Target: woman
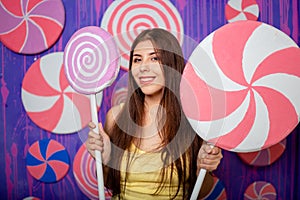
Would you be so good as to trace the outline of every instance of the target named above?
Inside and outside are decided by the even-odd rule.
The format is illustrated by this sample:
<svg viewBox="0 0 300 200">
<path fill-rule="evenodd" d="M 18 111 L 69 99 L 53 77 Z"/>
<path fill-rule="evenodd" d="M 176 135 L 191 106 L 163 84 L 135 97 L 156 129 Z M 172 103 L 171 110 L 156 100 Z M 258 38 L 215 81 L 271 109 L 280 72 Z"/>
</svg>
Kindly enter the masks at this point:
<svg viewBox="0 0 300 200">
<path fill-rule="evenodd" d="M 192 129 L 182 111 L 179 95 L 180 80 L 185 64 L 181 48 L 176 38 L 169 32 L 158 28 L 141 32 L 133 43 L 130 54 L 129 69 L 128 92 L 126 103 L 111 108 L 107 114 L 104 128 L 99 124 L 100 135 L 90 131 L 86 146 L 92 157 L 95 150 L 101 151 L 103 163 L 108 166 L 105 170 L 105 185 L 113 191 L 113 198 L 120 199 L 188 199 L 192 192 L 200 167 L 211 171 L 216 169 L 222 158 L 221 150 L 216 147 L 212 148 L 203 141 Z M 208 173 L 201 188 L 200 197 L 205 196 L 210 190 L 213 183 L 211 175 Z M 95 128 L 94 124 L 90 123 L 90 129 Z"/>
</svg>

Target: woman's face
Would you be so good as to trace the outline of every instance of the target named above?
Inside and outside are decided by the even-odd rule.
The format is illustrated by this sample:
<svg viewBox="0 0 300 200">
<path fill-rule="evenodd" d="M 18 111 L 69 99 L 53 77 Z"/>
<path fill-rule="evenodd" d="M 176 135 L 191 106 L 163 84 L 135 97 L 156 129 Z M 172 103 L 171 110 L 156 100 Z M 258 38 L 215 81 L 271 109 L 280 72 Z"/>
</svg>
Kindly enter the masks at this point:
<svg viewBox="0 0 300 200">
<path fill-rule="evenodd" d="M 133 52 L 132 69 L 132 74 L 137 84 L 141 89 L 144 94 L 148 96 L 155 95 L 160 95 L 163 89 L 165 84 L 165 80 L 161 65 L 157 54 L 150 40 L 146 40 L 148 41 L 143 41 L 137 44 L 137 45 Z"/>
</svg>

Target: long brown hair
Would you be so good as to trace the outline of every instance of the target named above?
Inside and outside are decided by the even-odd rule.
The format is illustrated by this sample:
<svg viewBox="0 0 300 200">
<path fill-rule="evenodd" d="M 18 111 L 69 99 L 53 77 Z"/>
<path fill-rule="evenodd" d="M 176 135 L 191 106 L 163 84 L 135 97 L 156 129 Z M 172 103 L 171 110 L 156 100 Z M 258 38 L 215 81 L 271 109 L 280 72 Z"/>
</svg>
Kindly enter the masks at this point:
<svg viewBox="0 0 300 200">
<path fill-rule="evenodd" d="M 196 164 L 197 154 L 202 143 L 202 141 L 192 129 L 182 111 L 179 94 L 181 75 L 184 69 L 185 63 L 180 45 L 174 35 L 167 31 L 159 28 L 155 28 L 141 32 L 132 44 L 129 63 L 129 70 L 131 69 L 133 52 L 138 43 L 148 40 L 151 41 L 157 54 L 164 73 L 165 81 L 165 86 L 163 90 L 163 96 L 160 102 L 160 108 L 164 109 L 166 114 L 164 123 L 159 133 L 162 139 L 161 150 L 163 162 L 167 166 L 171 165 L 171 178 L 172 180 L 173 169 L 177 171 L 178 177 L 177 193 L 171 194 L 170 199 L 176 197 L 182 186 L 184 198 L 188 198 L 192 191 L 195 180 L 197 167 Z M 108 172 L 107 186 L 113 190 L 113 194 L 117 195 L 121 193 L 120 182 L 120 165 L 123 154 L 137 138 L 133 134 L 137 132 L 137 126 L 142 126 L 144 118 L 144 98 L 145 96 L 135 81 L 130 71 L 129 71 L 128 88 L 128 94 L 126 102 L 116 120 L 116 123 L 112 129 L 111 134 L 112 149 L 109 173 Z M 161 171 L 161 183 L 156 193 L 162 190 L 164 186 L 163 183 L 166 176 L 166 167 L 163 167 Z"/>
</svg>

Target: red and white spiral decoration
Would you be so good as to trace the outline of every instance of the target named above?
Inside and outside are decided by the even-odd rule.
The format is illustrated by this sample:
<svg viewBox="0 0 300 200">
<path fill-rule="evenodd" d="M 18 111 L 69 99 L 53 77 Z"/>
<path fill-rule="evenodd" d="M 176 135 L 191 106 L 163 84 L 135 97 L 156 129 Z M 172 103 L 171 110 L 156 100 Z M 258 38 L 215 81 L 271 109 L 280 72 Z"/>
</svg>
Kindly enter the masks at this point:
<svg viewBox="0 0 300 200">
<path fill-rule="evenodd" d="M 104 14 L 101 23 L 101 27 L 111 33 L 115 38 L 120 50 L 122 56 L 121 63 L 121 68 L 128 71 L 128 64 L 130 48 L 133 41 L 139 33 L 143 30 L 150 28 L 163 28 L 173 33 L 177 38 L 182 45 L 183 39 L 183 23 L 180 15 L 176 8 L 170 1 L 166 0 L 156 0 L 152 1 L 140 0 L 117 0 L 112 2 Z"/>
<path fill-rule="evenodd" d="M 299 88 L 300 82 L 300 50 L 296 43 L 286 34 L 272 26 L 256 21 L 247 20 L 230 23 L 213 32 L 198 45 L 191 56 L 183 74 L 183 81 L 181 85 L 181 95 L 184 111 L 193 127 L 202 138 L 222 148 L 237 152 L 243 152 L 256 151 L 267 148 L 281 141 L 295 128 L 299 121 L 300 107 L 300 92 Z"/>
<path fill-rule="evenodd" d="M 256 21 L 258 19 L 259 13 L 259 7 L 256 1 L 254 0 L 229 0 L 226 5 L 225 8 L 225 16 L 228 22 L 232 22 L 242 20 L 252 20 Z"/>
</svg>

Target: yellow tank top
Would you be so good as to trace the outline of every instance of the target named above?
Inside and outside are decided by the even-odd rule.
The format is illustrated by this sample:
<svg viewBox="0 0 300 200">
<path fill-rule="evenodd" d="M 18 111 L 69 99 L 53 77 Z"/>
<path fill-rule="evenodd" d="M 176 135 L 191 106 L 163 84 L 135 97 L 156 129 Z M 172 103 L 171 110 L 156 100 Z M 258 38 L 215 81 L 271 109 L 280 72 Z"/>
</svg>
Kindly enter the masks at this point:
<svg viewBox="0 0 300 200">
<path fill-rule="evenodd" d="M 171 167 L 169 166 L 167 170 L 167 174 L 164 182 L 164 186 L 162 190 L 157 192 L 161 179 L 161 170 L 163 166 L 163 162 L 161 160 L 161 153 L 148 153 L 139 149 L 133 144 L 132 144 L 128 151 L 124 153 L 121 164 L 121 193 L 120 195 L 121 199 L 138 200 L 142 200 L 153 199 L 157 200 L 166 199 L 170 199 L 170 192 L 172 198 L 177 190 L 178 176 L 177 178 L 176 170 L 173 170 L 172 184 L 170 184 L 170 177 Z M 182 186 L 176 199 L 182 199 L 183 195 Z M 126 181 L 126 189 L 124 190 L 126 171 L 128 171 Z M 129 155 L 129 163 L 127 159 Z M 135 153 L 133 158 L 133 152 Z"/>
</svg>

